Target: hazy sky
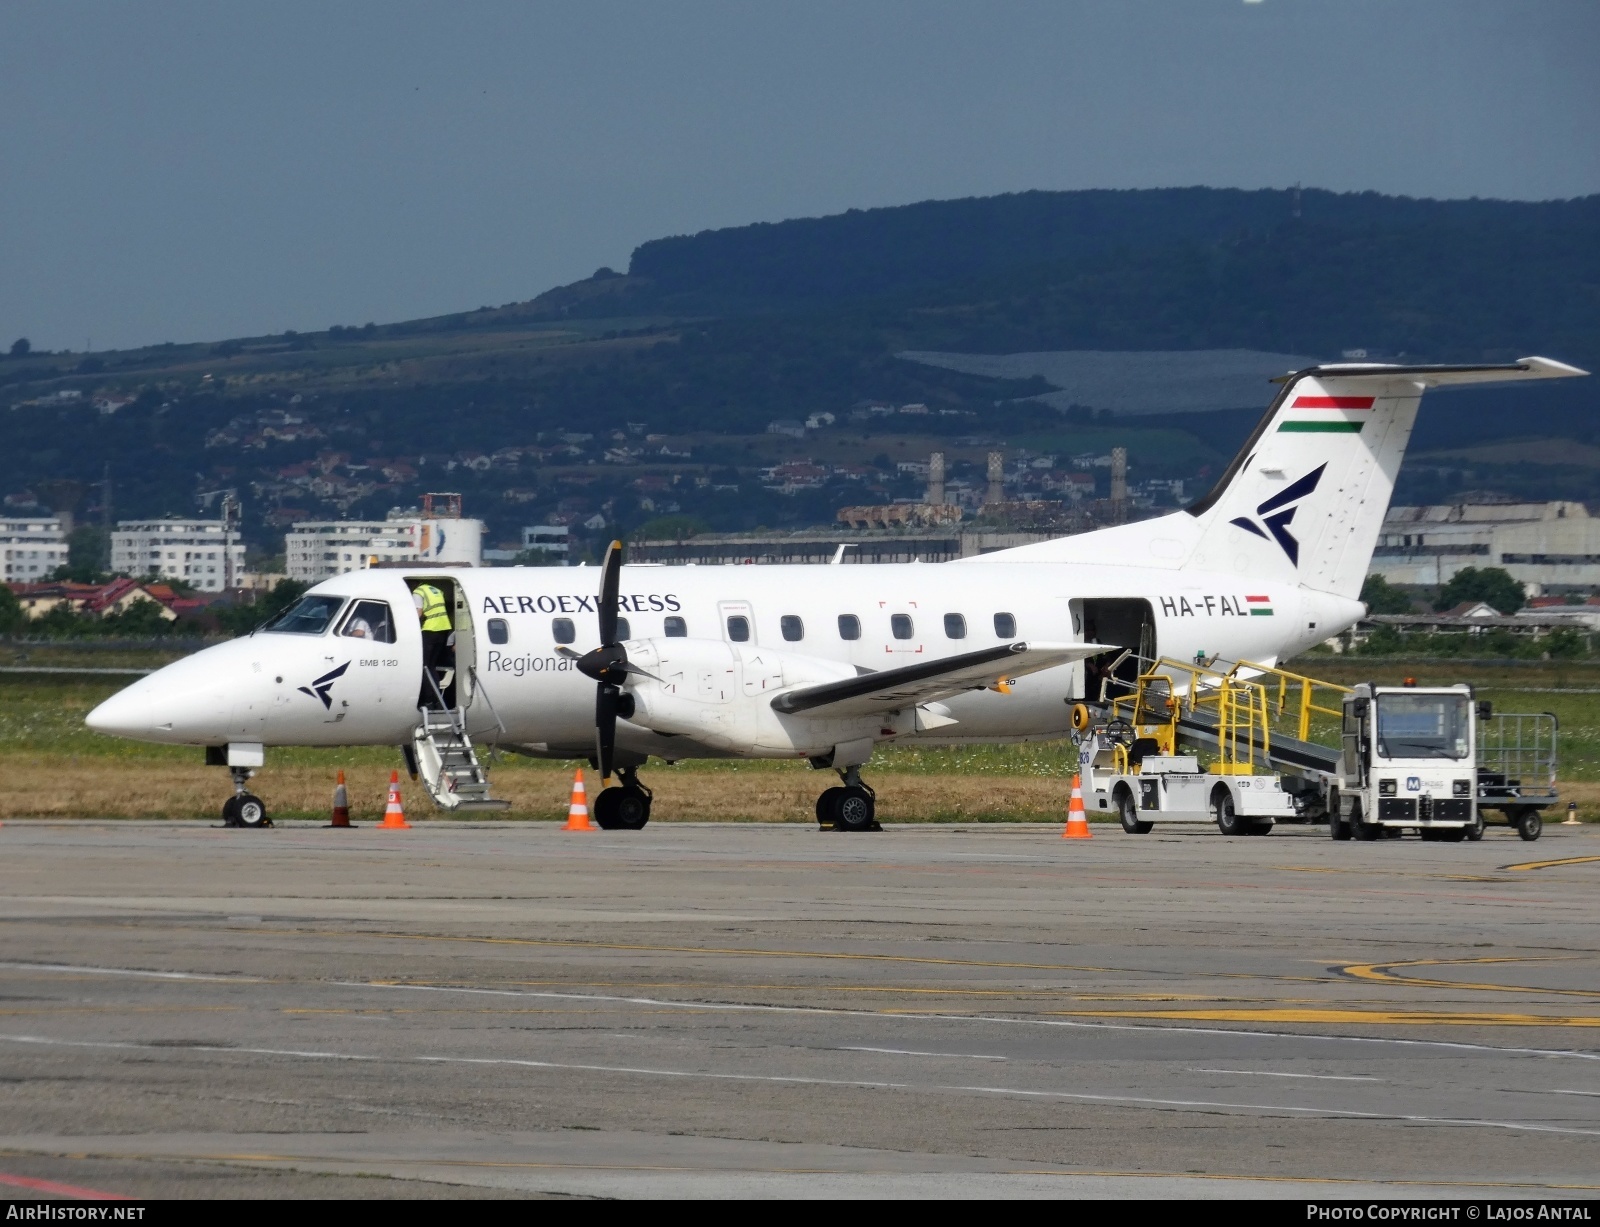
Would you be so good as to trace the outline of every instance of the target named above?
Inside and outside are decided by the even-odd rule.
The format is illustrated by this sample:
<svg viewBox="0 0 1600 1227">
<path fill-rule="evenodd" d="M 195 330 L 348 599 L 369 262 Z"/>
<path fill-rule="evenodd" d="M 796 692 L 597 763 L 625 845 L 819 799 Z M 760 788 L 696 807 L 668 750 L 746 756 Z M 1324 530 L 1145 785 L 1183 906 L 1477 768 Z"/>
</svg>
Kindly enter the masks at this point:
<svg viewBox="0 0 1600 1227">
<path fill-rule="evenodd" d="M 1429 196 L 1564 197 L 1600 192 L 1600 5 L 1591 0 L 1105 0 L 1101 3 L 847 0 L 637 3 L 93 3 L 5 1 L 0 6 L 0 345 L 21 334 L 48 348 L 102 348 L 401 319 L 523 299 L 609 264 L 621 269 L 639 241 L 674 233 L 864 207 L 1037 188 L 1309 185 Z"/>
</svg>

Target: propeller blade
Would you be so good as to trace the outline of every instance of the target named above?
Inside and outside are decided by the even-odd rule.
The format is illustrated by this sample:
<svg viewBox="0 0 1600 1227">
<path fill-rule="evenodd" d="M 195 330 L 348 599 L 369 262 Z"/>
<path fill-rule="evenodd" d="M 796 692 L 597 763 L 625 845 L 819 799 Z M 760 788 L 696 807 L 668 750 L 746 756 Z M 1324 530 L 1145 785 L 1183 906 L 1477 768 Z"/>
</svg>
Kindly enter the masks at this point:
<svg viewBox="0 0 1600 1227">
<path fill-rule="evenodd" d="M 615 540 L 609 546 L 602 565 L 601 585 L 598 599 L 599 635 L 601 646 L 615 643 L 618 618 L 618 598 L 623 549 L 622 542 Z"/>
<path fill-rule="evenodd" d="M 620 692 L 614 687 L 603 683 L 597 687 L 596 710 L 596 761 L 603 785 L 612 776 L 618 703 Z"/>
<path fill-rule="evenodd" d="M 644 677 L 665 684 L 663 680 L 656 675 L 624 659 L 621 664 L 617 667 L 628 674 Z"/>
</svg>

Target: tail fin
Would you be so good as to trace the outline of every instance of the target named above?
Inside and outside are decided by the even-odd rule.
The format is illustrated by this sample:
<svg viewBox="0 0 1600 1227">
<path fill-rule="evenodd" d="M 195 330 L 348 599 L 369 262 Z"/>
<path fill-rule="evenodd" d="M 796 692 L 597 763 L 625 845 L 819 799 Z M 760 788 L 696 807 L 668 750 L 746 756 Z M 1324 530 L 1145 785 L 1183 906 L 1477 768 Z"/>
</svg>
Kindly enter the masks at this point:
<svg viewBox="0 0 1600 1227">
<path fill-rule="evenodd" d="M 1181 513 L 983 556 L 988 561 L 1078 561 L 1224 572 L 1289 583 L 1354 599 L 1360 593 L 1424 390 L 1428 387 L 1577 376 L 1587 371 L 1534 356 L 1513 364 L 1457 366 L 1324 365 L 1281 377 L 1282 390 L 1211 492 Z"/>
<path fill-rule="evenodd" d="M 1434 386 L 1578 375 L 1583 371 L 1544 359 L 1531 358 L 1505 366 L 1320 366 L 1286 377 L 1279 395 L 1212 492 L 1186 510 L 1202 531 L 1185 564 L 1197 568 L 1247 573 L 1353 598 L 1360 594 L 1424 390 Z"/>
</svg>

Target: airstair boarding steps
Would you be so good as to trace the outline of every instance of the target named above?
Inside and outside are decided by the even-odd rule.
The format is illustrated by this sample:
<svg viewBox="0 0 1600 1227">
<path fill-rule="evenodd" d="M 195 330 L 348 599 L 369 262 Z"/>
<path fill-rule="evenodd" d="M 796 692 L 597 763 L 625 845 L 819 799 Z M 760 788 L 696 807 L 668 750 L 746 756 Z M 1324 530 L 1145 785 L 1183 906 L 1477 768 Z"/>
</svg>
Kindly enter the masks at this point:
<svg viewBox="0 0 1600 1227">
<path fill-rule="evenodd" d="M 419 776 L 436 804 L 443 809 L 454 811 L 500 811 L 510 807 L 509 800 L 490 798 L 487 775 L 479 761 L 459 712 L 424 708 L 420 710 L 421 722 L 412 735 Z"/>
</svg>

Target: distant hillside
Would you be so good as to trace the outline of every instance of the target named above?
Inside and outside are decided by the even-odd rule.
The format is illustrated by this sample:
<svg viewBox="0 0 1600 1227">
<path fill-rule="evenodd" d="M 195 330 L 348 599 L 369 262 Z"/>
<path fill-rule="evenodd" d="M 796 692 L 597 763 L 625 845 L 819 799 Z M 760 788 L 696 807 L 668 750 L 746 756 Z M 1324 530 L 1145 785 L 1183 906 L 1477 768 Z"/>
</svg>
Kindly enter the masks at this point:
<svg viewBox="0 0 1600 1227">
<path fill-rule="evenodd" d="M 81 489 L 80 512 L 109 469 L 119 516 L 188 511 L 221 488 L 241 488 L 253 522 L 305 513 L 377 513 L 439 484 L 467 489 L 470 503 L 504 530 L 577 508 L 604 509 L 623 525 L 669 503 L 728 527 L 826 516 L 832 489 L 789 498 L 756 493 L 768 422 L 826 412 L 841 418 L 864 401 L 928 404 L 931 415 L 915 422 L 874 418 L 854 446 L 863 458 L 880 453 L 879 435 L 999 440 L 1061 438 L 1067 404 L 1094 411 L 1097 430 L 1129 404 L 1091 379 L 1057 395 L 1039 367 L 981 361 L 927 365 L 895 357 L 906 351 L 975 355 L 1233 350 L 1332 357 L 1356 348 L 1388 361 L 1485 361 L 1537 353 L 1600 368 L 1600 197 L 1545 203 L 1411 200 L 1364 194 L 1190 189 L 1037 193 L 884 208 L 656 240 L 639 246 L 625 275 L 610 270 L 523 301 L 426 319 L 113 353 L 0 356 L 0 404 L 10 445 L 0 468 L 0 494 Z M 1594 442 L 1600 415 L 1600 378 L 1553 389 L 1460 393 L 1430 401 L 1415 442 L 1439 451 L 1532 434 Z M 1244 369 L 1226 394 L 1195 400 L 1213 412 L 1140 424 L 1124 441 L 1138 454 L 1137 430 L 1162 430 L 1161 473 L 1193 479 L 1240 438 L 1271 393 Z M 1600 474 L 1586 467 L 1522 465 L 1472 473 L 1471 484 L 1600 499 Z M 648 464 L 675 476 L 670 497 L 623 468 Z M 1436 464 L 1429 492 L 1468 479 Z M 509 450 L 520 457 L 484 470 L 472 456 Z M 653 434 L 698 442 L 646 449 L 636 441 Z M 1181 379 L 1182 356 L 1165 358 L 1160 379 Z M 1173 431 L 1196 439 L 1186 461 Z"/>
<path fill-rule="evenodd" d="M 1427 256 L 1466 256 L 1466 245 L 1480 239 L 1499 262 L 1515 257 L 1523 243 L 1542 234 L 1587 247 L 1591 275 L 1600 231 L 1600 198 L 1560 202 L 1440 201 L 1311 190 L 1249 191 L 1197 188 L 1114 191 L 1035 192 L 846 212 L 836 216 L 759 224 L 649 241 L 634 251 L 628 275 L 648 281 L 658 300 L 682 300 L 721 312 L 738 303 L 805 304 L 911 294 L 952 283 L 977 282 L 1010 273 L 1036 274 L 1040 266 L 1101 263 L 1106 256 L 1134 257 L 1135 268 L 1154 254 L 1187 248 L 1228 251 L 1278 235 L 1281 241 L 1302 233 L 1358 240 L 1383 234 L 1402 235 L 1425 250 L 1390 252 L 1431 278 L 1444 271 L 1426 266 Z M 1419 239 L 1428 229 L 1454 236 L 1443 243 Z"/>
</svg>

